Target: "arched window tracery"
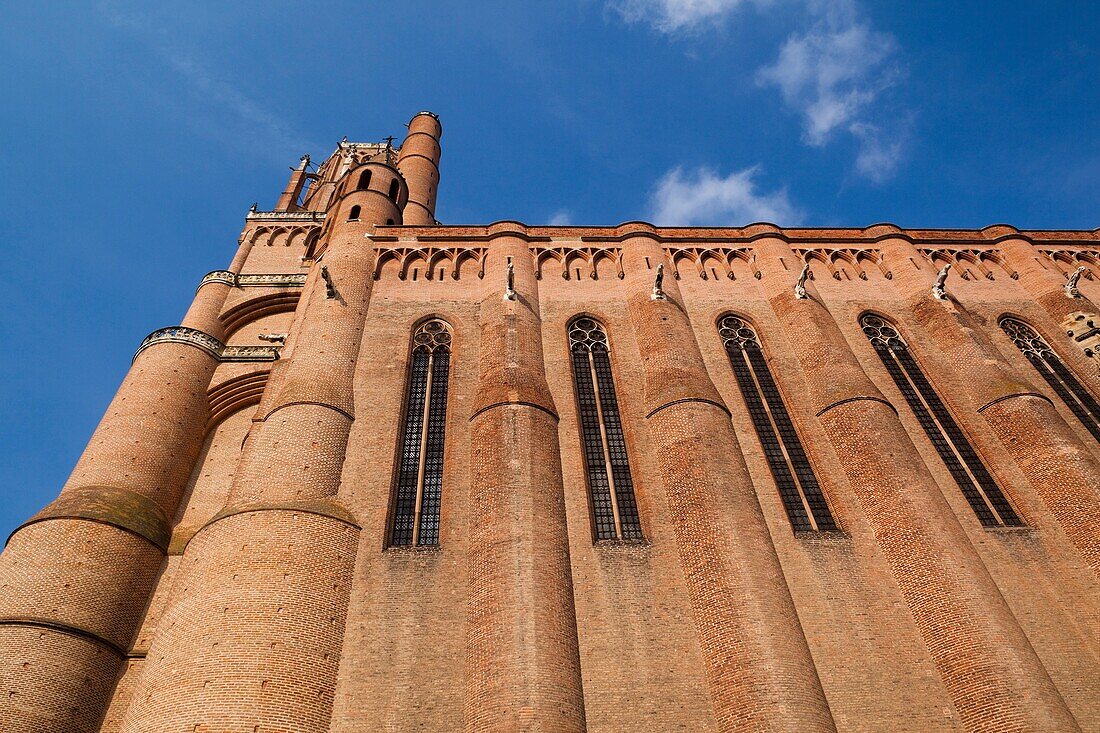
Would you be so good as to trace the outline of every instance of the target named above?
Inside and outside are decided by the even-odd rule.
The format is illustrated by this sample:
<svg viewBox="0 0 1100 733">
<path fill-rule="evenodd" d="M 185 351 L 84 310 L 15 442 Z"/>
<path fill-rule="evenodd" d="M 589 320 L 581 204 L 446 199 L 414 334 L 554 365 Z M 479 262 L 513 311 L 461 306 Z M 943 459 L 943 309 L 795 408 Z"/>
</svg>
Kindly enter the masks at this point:
<svg viewBox="0 0 1100 733">
<path fill-rule="evenodd" d="M 868 314 L 859 319 L 862 329 L 878 354 L 891 377 L 905 398 L 918 421 L 983 526 L 1021 526 L 1022 522 L 985 466 L 971 444 L 917 364 L 904 341 L 894 326 L 878 315 Z"/>
<path fill-rule="evenodd" d="M 449 325 L 440 319 L 432 319 L 418 326 L 413 335 L 394 494 L 390 546 L 430 546 L 439 544 L 440 516 L 444 458 L 444 443 L 452 331 Z"/>
<path fill-rule="evenodd" d="M 1005 316 L 1000 319 L 1000 325 L 1016 346 L 1074 414 L 1097 440 L 1100 440 L 1100 405 L 1041 336 L 1031 326 L 1016 318 Z"/>
<path fill-rule="evenodd" d="M 639 540 L 643 538 L 611 368 L 609 343 L 605 329 L 593 318 L 582 316 L 571 320 L 567 329 L 573 368 L 574 384 L 577 400 L 595 539 L 600 540 Z"/>
<path fill-rule="evenodd" d="M 733 315 L 728 315 L 719 320 L 718 329 L 766 459 L 794 531 L 837 530 L 836 525 L 817 479 L 765 358 L 756 332 L 745 320 Z"/>
</svg>

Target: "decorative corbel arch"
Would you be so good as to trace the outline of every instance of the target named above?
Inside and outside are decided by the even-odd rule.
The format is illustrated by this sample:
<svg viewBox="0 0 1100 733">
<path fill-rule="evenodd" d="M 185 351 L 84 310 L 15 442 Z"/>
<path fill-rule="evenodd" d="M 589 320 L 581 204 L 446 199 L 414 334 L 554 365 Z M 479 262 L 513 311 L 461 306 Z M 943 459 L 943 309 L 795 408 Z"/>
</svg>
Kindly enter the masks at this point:
<svg viewBox="0 0 1100 733">
<path fill-rule="evenodd" d="M 856 257 L 858 263 L 861 269 L 861 279 L 867 280 L 867 270 L 870 268 L 864 267 L 864 263 L 868 263 L 879 271 L 885 279 L 892 279 L 892 274 L 884 265 L 880 251 L 874 250 L 861 250 Z"/>
<path fill-rule="evenodd" d="M 377 256 L 373 276 L 373 280 L 379 280 L 383 271 L 384 266 L 391 261 L 396 261 L 400 266 L 400 257 L 397 251 L 390 249 L 380 250 Z"/>
</svg>

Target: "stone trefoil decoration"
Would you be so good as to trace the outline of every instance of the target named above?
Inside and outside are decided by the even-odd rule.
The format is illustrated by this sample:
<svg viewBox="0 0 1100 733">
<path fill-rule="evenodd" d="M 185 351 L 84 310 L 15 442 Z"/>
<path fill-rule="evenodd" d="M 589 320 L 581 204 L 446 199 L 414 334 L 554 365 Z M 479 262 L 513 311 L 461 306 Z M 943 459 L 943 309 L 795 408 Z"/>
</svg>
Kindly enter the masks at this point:
<svg viewBox="0 0 1100 733">
<path fill-rule="evenodd" d="M 794 289 L 795 297 L 798 299 L 806 299 L 808 296 L 806 289 L 806 283 L 809 277 L 810 271 L 810 264 L 806 262 L 800 273 Z"/>
<path fill-rule="evenodd" d="M 512 301 L 516 300 L 517 296 L 514 286 L 514 266 L 510 257 L 508 259 L 506 270 L 506 285 L 503 297 L 504 300 L 508 301 Z"/>
<path fill-rule="evenodd" d="M 1088 269 L 1083 266 L 1079 266 L 1074 272 L 1070 274 L 1064 288 L 1067 298 L 1074 299 L 1081 297 L 1080 293 L 1077 286 L 1081 277 Z"/>
<path fill-rule="evenodd" d="M 664 273 L 663 275 L 664 264 L 657 264 L 655 279 L 651 296 L 651 300 L 667 300 L 667 297 L 662 289 Z"/>
<path fill-rule="evenodd" d="M 935 299 L 940 301 L 947 300 L 948 296 L 945 289 L 945 284 L 951 265 L 947 264 L 939 271 L 932 288 L 932 294 Z"/>
<path fill-rule="evenodd" d="M 325 283 L 326 295 L 326 299 L 332 299 L 336 297 L 336 292 L 332 278 L 326 266 L 323 265 L 320 270 L 320 274 Z"/>
</svg>

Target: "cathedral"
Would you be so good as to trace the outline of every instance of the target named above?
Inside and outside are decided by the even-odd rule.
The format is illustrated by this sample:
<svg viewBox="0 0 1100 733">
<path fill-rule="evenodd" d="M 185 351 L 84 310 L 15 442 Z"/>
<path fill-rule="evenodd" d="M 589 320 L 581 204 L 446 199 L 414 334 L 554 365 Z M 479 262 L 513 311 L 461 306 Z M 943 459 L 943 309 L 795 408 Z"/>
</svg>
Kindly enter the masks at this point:
<svg viewBox="0 0 1100 733">
<path fill-rule="evenodd" d="M 435 114 L 420 112 L 401 141 L 341 142 L 319 166 L 304 155 L 273 207 L 252 206 L 235 247 L 200 282 L 182 320 L 138 340 L 131 368 L 57 498 L 13 532 L 0 556 L 0 731 L 17 733 L 362 733 L 369 731 L 561 732 L 1098 731 L 1100 715 L 1100 231 L 1022 231 L 1006 224 L 973 230 L 867 228 L 659 227 L 638 220 L 613 226 L 542 226 L 510 221 L 458 226 L 436 221 L 442 127 Z"/>
</svg>

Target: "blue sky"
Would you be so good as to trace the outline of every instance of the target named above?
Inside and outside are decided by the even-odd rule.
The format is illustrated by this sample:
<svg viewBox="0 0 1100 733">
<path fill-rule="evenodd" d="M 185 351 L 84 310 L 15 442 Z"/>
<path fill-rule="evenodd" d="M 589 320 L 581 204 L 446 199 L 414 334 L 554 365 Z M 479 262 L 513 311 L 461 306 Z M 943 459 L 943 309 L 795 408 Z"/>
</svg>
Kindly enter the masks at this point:
<svg viewBox="0 0 1100 733">
<path fill-rule="evenodd" d="M 546 2 L 409 0 L 401 2 L 223 3 L 63 2 L 5 3 L 0 14 L 0 147 L 9 173 L 0 180 L 0 236 L 9 257 L 0 316 L 0 536 L 55 497 L 122 378 L 139 339 L 157 327 L 178 323 L 202 274 L 227 265 L 251 201 L 270 209 L 300 153 L 323 158 L 343 135 L 362 141 L 402 135 L 402 124 L 420 108 L 436 111 L 445 125 L 438 217 L 445 223 L 483 223 L 506 217 L 533 223 L 611 224 L 639 218 L 663 224 L 743 224 L 767 218 L 783 225 L 866 225 L 884 220 L 911 227 L 978 227 L 1002 221 L 1024 228 L 1096 228 L 1100 221 L 1100 4 L 1083 0 L 874 2 L 849 0 L 555 0 Z"/>
</svg>

